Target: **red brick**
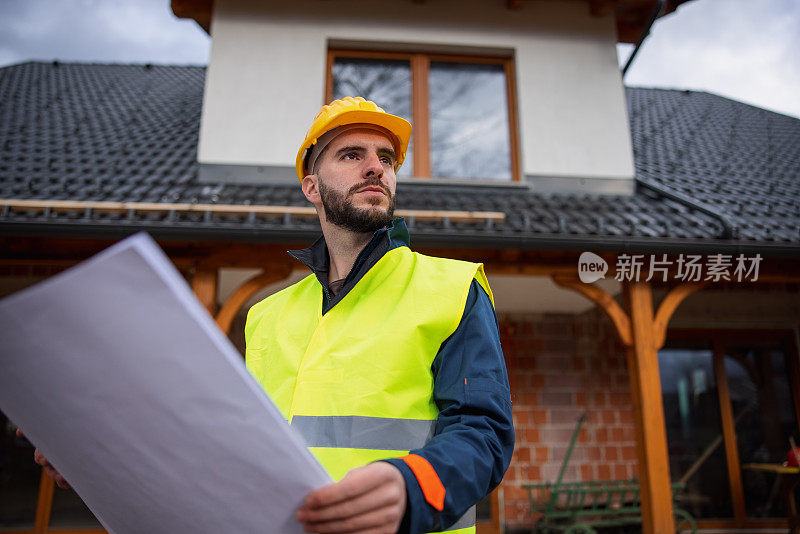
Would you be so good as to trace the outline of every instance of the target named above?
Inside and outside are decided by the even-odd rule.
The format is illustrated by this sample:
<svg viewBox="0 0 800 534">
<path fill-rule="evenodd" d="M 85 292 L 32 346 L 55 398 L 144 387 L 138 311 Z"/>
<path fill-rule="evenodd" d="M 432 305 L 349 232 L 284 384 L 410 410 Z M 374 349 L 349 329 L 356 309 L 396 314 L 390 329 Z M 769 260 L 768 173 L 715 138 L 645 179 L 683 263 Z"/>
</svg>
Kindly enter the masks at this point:
<svg viewBox="0 0 800 534">
<path fill-rule="evenodd" d="M 534 482 L 542 481 L 541 468 L 539 465 L 529 465 L 527 466 L 522 466 L 522 478 L 529 481 Z"/>
<path fill-rule="evenodd" d="M 595 433 L 595 439 L 597 442 L 604 443 L 609 441 L 609 434 L 608 429 L 603 427 L 604 428 L 598 428 Z"/>
<path fill-rule="evenodd" d="M 525 355 L 527 356 L 516 358 L 515 362 L 515 368 L 522 370 L 529 370 L 536 369 L 537 365 L 537 361 L 534 357 Z"/>
<path fill-rule="evenodd" d="M 607 397 L 605 392 L 596 392 L 593 396 L 594 408 L 603 407 L 607 405 Z"/>
<path fill-rule="evenodd" d="M 630 394 L 626 392 L 625 393 L 619 392 L 610 392 L 610 404 L 613 406 L 629 406 L 632 400 Z"/>
<path fill-rule="evenodd" d="M 530 379 L 531 387 L 536 388 L 541 388 L 545 387 L 546 375 L 543 373 L 532 373 Z"/>
<path fill-rule="evenodd" d="M 621 424 L 628 425 L 633 425 L 633 414 L 632 410 L 623 408 L 619 410 L 619 419 Z"/>
<path fill-rule="evenodd" d="M 597 480 L 611 480 L 611 469 L 609 465 L 605 464 L 600 464 L 596 466 L 597 468 Z"/>
<path fill-rule="evenodd" d="M 541 393 L 541 404 L 545 406 L 572 406 L 573 404 L 572 393 L 560 392 L 545 391 Z"/>
<path fill-rule="evenodd" d="M 578 389 L 582 387 L 583 381 L 582 377 L 577 374 L 560 372 L 562 373 L 552 373 L 547 376 L 546 385 L 553 388 L 563 388 Z"/>
<path fill-rule="evenodd" d="M 564 356 L 544 355 L 539 355 L 536 359 L 536 364 L 535 369 L 542 371 L 557 372 L 563 372 L 566 366 L 566 362 Z"/>
<path fill-rule="evenodd" d="M 513 413 L 516 428 L 525 427 L 530 424 L 530 414 L 528 410 L 515 410 Z"/>
<path fill-rule="evenodd" d="M 622 446 L 621 449 L 621 459 L 627 461 L 632 461 L 637 459 L 636 448 L 635 446 Z"/>
<path fill-rule="evenodd" d="M 541 443 L 541 435 L 539 429 L 527 429 L 524 431 L 525 441 L 529 444 L 536 444 Z"/>
<path fill-rule="evenodd" d="M 612 441 L 617 442 L 621 442 L 626 441 L 626 437 L 625 432 L 623 427 L 612 427 L 611 430 L 611 435 Z"/>
<path fill-rule="evenodd" d="M 619 448 L 615 446 L 604 446 L 605 461 L 615 461 L 619 460 Z"/>
<path fill-rule="evenodd" d="M 586 446 L 587 455 L 587 459 L 591 461 L 599 461 L 602 457 L 602 448 L 598 446 Z"/>
<path fill-rule="evenodd" d="M 594 470 L 592 465 L 588 464 L 584 464 L 580 466 L 581 472 L 581 480 L 586 481 L 594 480 L 595 476 L 594 475 Z"/>
<path fill-rule="evenodd" d="M 543 339 L 543 346 L 545 352 L 552 353 L 556 353 L 568 355 L 574 353 L 576 350 L 576 343 L 574 339 L 567 338 L 569 339 Z"/>
<path fill-rule="evenodd" d="M 522 446 L 517 448 L 514 453 L 515 461 L 525 463 L 529 463 L 531 459 L 531 448 L 526 446 Z"/>
<path fill-rule="evenodd" d="M 518 402 L 526 406 L 537 406 L 539 403 L 539 394 L 535 392 L 529 391 L 524 391 L 519 393 L 519 398 Z"/>
<path fill-rule="evenodd" d="M 628 472 L 626 464 L 615 464 L 613 470 L 614 478 L 619 479 L 624 479 L 628 478 Z"/>
<path fill-rule="evenodd" d="M 550 422 L 554 424 L 576 424 L 582 413 L 582 410 L 575 408 L 554 408 L 550 410 Z"/>
<path fill-rule="evenodd" d="M 603 424 L 616 424 L 616 411 L 610 410 L 603 410 L 601 419 Z"/>
<path fill-rule="evenodd" d="M 587 428 L 582 428 L 579 434 L 578 438 L 578 442 L 581 443 L 585 443 L 589 442 L 589 432 Z"/>
<path fill-rule="evenodd" d="M 569 444 L 573 434 L 573 429 L 569 428 L 554 428 L 551 426 L 541 429 L 541 435 L 542 439 L 541 443 L 546 443 L 550 445 L 557 445 L 561 444 L 565 445 Z"/>
<path fill-rule="evenodd" d="M 545 446 L 537 446 L 533 447 L 534 451 L 534 461 L 540 463 L 549 461 L 550 453 L 549 447 Z"/>
<path fill-rule="evenodd" d="M 575 404 L 578 406 L 582 407 L 586 407 L 588 402 L 587 395 L 585 392 L 581 391 L 575 394 Z"/>
<path fill-rule="evenodd" d="M 536 409 L 531 412 L 532 413 L 533 423 L 536 425 L 542 425 L 547 424 L 548 420 L 548 414 L 547 410 L 540 409 Z"/>
</svg>

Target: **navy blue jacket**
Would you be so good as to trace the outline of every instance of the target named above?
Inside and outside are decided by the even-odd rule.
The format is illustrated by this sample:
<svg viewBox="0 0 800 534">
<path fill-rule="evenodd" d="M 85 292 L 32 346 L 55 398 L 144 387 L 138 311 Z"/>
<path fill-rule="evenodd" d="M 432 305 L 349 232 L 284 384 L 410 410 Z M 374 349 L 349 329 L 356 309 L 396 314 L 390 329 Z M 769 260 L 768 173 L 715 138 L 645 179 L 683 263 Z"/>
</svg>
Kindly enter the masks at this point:
<svg viewBox="0 0 800 534">
<path fill-rule="evenodd" d="M 510 462 L 514 446 L 514 441 L 509 384 L 499 338 L 497 319 L 490 298 L 477 281 L 473 280 L 460 324 L 453 334 L 442 344 L 432 366 L 434 385 L 433 398 L 439 410 L 434 437 L 423 447 L 410 452 L 425 458 L 434 469 L 445 489 L 444 509 L 440 512 L 427 503 L 415 475 L 402 459 L 385 460 L 401 470 L 406 484 L 408 503 L 400 532 L 421 533 L 467 526 L 474 517 L 462 517 L 468 509 L 491 492 L 500 482 Z M 323 237 L 307 249 L 288 252 L 294 257 L 308 266 L 316 275 L 323 288 L 323 315 L 337 304 L 387 251 L 402 246 L 409 246 L 409 234 L 403 219 L 399 217 L 389 227 L 377 231 L 359 255 L 339 292 L 334 296 L 328 291 L 328 251 Z"/>
</svg>

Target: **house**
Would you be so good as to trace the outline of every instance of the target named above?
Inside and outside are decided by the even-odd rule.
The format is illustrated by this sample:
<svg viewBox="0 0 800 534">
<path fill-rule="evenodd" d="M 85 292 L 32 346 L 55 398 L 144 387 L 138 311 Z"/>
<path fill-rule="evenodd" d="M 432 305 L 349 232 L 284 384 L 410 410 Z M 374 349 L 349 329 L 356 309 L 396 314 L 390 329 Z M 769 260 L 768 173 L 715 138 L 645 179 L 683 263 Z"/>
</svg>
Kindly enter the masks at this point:
<svg viewBox="0 0 800 534">
<path fill-rule="evenodd" d="M 0 69 L 0 283 L 5 295 L 67 268 L 129 234 L 146 229 L 158 241 L 238 348 L 246 309 L 253 301 L 305 275 L 284 251 L 310 243 L 320 229 L 297 185 L 292 160 L 309 119 L 326 99 L 357 89 L 372 91 L 381 105 L 415 119 L 413 155 L 398 188 L 397 205 L 408 221 L 415 250 L 483 262 L 494 291 L 512 388 L 518 447 L 505 480 L 480 512 L 482 531 L 526 532 L 537 519 L 523 485 L 557 479 L 579 416 L 587 414 L 563 480 L 582 481 L 639 478 L 642 489 L 644 532 L 673 531 L 670 480 L 687 485 L 678 503 L 707 528 L 786 528 L 788 513 L 779 475 L 756 467 L 784 459 L 790 435 L 799 440 L 800 121 L 707 93 L 623 87 L 617 66 L 615 43 L 633 41 L 644 31 L 654 3 L 641 1 L 377 2 L 371 14 L 352 1 L 299 0 L 290 4 L 239 0 L 173 1 L 173 10 L 209 28 L 214 42 L 209 67 L 28 63 Z M 74 494 L 56 491 L 29 461 L 30 449 L 6 425 L 0 454 L 0 527 L 24 533 L 88 527 L 91 520 Z M 606 269 L 605 279 L 590 284 L 580 281 Z M 479 132 L 472 137 L 453 137 L 457 131 Z"/>
</svg>

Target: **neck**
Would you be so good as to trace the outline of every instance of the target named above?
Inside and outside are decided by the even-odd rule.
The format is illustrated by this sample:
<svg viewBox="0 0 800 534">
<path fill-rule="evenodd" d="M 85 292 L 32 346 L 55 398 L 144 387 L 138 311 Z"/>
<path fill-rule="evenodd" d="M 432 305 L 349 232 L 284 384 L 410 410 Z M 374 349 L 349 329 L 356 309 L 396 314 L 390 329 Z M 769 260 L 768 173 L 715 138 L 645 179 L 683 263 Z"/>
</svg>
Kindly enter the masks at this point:
<svg viewBox="0 0 800 534">
<path fill-rule="evenodd" d="M 328 250 L 330 263 L 328 277 L 329 283 L 346 277 L 352 268 L 358 256 L 373 236 L 373 233 L 358 233 L 330 224 L 323 224 L 322 228 Z"/>
</svg>

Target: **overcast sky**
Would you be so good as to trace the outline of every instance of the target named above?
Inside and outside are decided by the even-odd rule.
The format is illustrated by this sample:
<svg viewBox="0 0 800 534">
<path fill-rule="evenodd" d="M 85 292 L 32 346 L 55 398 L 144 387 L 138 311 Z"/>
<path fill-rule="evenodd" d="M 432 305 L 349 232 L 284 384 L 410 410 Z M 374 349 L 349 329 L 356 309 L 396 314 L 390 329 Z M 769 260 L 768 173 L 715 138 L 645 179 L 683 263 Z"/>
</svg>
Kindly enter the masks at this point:
<svg viewBox="0 0 800 534">
<path fill-rule="evenodd" d="M 678 12 L 658 20 L 626 77 L 626 85 L 704 90 L 800 118 L 800 0 L 693 0 L 679 8 Z M 48 60 L 110 62 L 146 62 L 166 64 L 206 64 L 211 40 L 193 21 L 176 19 L 172 14 L 168 0 L 0 0 L 0 66 L 32 60 Z M 619 45 L 620 65 L 626 61 L 633 45 Z"/>
</svg>

